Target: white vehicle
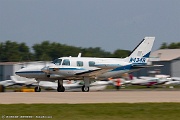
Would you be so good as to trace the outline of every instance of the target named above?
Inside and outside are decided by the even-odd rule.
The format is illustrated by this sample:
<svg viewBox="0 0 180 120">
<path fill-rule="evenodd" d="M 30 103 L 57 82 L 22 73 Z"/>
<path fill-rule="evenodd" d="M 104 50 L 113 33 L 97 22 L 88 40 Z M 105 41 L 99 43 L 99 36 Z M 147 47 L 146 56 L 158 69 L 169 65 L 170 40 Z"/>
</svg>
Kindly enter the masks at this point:
<svg viewBox="0 0 180 120">
<path fill-rule="evenodd" d="M 138 69 L 147 67 L 147 64 L 148 60 L 155 38 L 156 37 L 145 37 L 139 44 L 132 52 L 129 57 L 123 58 L 124 59 L 116 58 L 101 58 L 85 57 L 81 57 L 81 55 L 78 55 L 78 57 L 63 57 L 56 59 L 50 64 L 44 66 L 42 65 L 33 65 L 23 68 L 16 72 L 16 76 L 17 75 L 28 78 L 34 78 L 38 81 L 47 80 L 58 80 L 57 86 L 58 84 L 57 91 L 60 92 L 64 92 L 65 90 L 64 86 L 63 85 L 63 80 L 84 80 L 84 84 L 82 87 L 82 91 L 87 92 L 89 91 L 90 81 L 92 79 L 100 80 L 110 78 L 117 78 L 121 76 L 121 74 L 138 70 Z M 41 90 L 39 86 L 35 87 L 35 89 L 37 92 Z"/>
</svg>

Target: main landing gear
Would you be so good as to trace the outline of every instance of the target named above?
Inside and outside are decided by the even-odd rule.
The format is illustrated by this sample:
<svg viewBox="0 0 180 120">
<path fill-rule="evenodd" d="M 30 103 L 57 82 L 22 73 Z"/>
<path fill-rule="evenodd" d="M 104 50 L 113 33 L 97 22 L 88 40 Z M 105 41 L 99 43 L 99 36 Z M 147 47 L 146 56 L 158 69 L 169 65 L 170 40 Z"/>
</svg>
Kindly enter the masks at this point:
<svg viewBox="0 0 180 120">
<path fill-rule="evenodd" d="M 84 85 L 82 87 L 82 92 L 89 92 L 89 84 L 90 82 L 88 77 L 84 77 Z"/>
<path fill-rule="evenodd" d="M 58 84 L 57 91 L 60 92 L 64 92 L 65 90 L 64 86 L 63 85 L 63 80 L 58 80 Z"/>
<path fill-rule="evenodd" d="M 88 77 L 84 77 L 84 84 L 81 89 L 82 89 L 82 92 L 89 92 L 89 87 L 90 81 Z M 57 92 L 64 92 L 65 90 L 64 86 L 63 85 L 63 80 L 58 80 L 58 83 Z M 38 82 L 38 86 L 35 87 L 34 91 L 37 92 L 41 92 L 41 89 L 39 85 L 39 80 Z"/>
<path fill-rule="evenodd" d="M 64 86 L 63 85 L 63 80 L 58 80 L 58 84 L 57 91 L 60 92 L 64 92 L 65 90 Z M 41 92 L 41 89 L 39 85 L 39 81 L 37 81 L 38 85 L 38 87 L 37 85 L 34 89 L 35 92 Z"/>
<path fill-rule="evenodd" d="M 4 85 L 0 85 L 0 92 L 5 92 L 5 86 Z"/>
</svg>

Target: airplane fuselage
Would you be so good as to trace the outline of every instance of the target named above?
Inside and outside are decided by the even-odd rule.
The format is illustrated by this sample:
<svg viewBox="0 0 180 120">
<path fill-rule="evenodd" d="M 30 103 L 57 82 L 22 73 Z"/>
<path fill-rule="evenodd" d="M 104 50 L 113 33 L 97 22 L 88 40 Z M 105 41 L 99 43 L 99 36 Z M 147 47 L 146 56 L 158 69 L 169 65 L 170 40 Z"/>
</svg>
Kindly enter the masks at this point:
<svg viewBox="0 0 180 120">
<path fill-rule="evenodd" d="M 89 78 L 94 79 L 103 79 L 111 77 L 120 77 L 121 74 L 129 71 L 131 67 L 131 64 L 123 61 L 123 59 L 113 58 L 97 58 L 79 57 L 63 57 L 55 60 L 51 63 L 46 66 L 44 65 L 39 65 L 33 66 L 35 65 L 30 65 L 16 72 L 19 76 L 30 78 L 34 78 L 39 79 L 48 80 L 67 79 L 72 80 L 82 79 L 83 77 L 87 77 L 92 76 Z M 91 73 L 92 71 L 98 71 L 92 74 Z M 101 68 L 99 66 L 103 67 L 105 69 L 101 70 Z M 111 67 L 111 69 L 106 69 L 107 66 L 107 68 Z M 103 64 L 104 66 L 101 65 Z M 103 74 L 98 74 L 101 73 Z"/>
</svg>

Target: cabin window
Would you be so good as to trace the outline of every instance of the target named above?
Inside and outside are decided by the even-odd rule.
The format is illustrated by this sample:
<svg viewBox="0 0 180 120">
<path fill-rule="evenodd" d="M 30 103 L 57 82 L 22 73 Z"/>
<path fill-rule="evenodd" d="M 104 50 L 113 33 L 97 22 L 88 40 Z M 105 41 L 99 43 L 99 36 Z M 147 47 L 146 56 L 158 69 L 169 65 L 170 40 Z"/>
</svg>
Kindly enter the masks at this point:
<svg viewBox="0 0 180 120">
<path fill-rule="evenodd" d="M 77 61 L 77 66 L 83 66 L 83 62 L 81 61 Z"/>
<path fill-rule="evenodd" d="M 69 59 L 64 59 L 62 65 L 65 65 L 70 66 L 70 62 Z"/>
<path fill-rule="evenodd" d="M 56 59 L 51 63 L 54 63 L 56 65 L 61 65 L 62 59 Z"/>
<path fill-rule="evenodd" d="M 95 66 L 95 62 L 93 61 L 89 61 L 89 65 L 90 67 L 94 67 Z"/>
</svg>

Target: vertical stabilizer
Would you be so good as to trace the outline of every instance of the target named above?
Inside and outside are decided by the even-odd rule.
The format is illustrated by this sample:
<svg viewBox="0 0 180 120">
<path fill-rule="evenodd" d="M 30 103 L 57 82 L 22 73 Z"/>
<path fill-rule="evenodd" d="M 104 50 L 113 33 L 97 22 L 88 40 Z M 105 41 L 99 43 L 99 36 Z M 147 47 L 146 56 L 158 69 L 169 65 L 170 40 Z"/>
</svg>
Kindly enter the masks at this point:
<svg viewBox="0 0 180 120">
<path fill-rule="evenodd" d="M 125 58 L 125 61 L 133 64 L 140 65 L 147 64 L 148 59 L 150 55 L 152 48 L 155 38 L 156 37 L 145 37 L 137 46 L 131 53 L 129 56 L 130 57 Z"/>
</svg>

